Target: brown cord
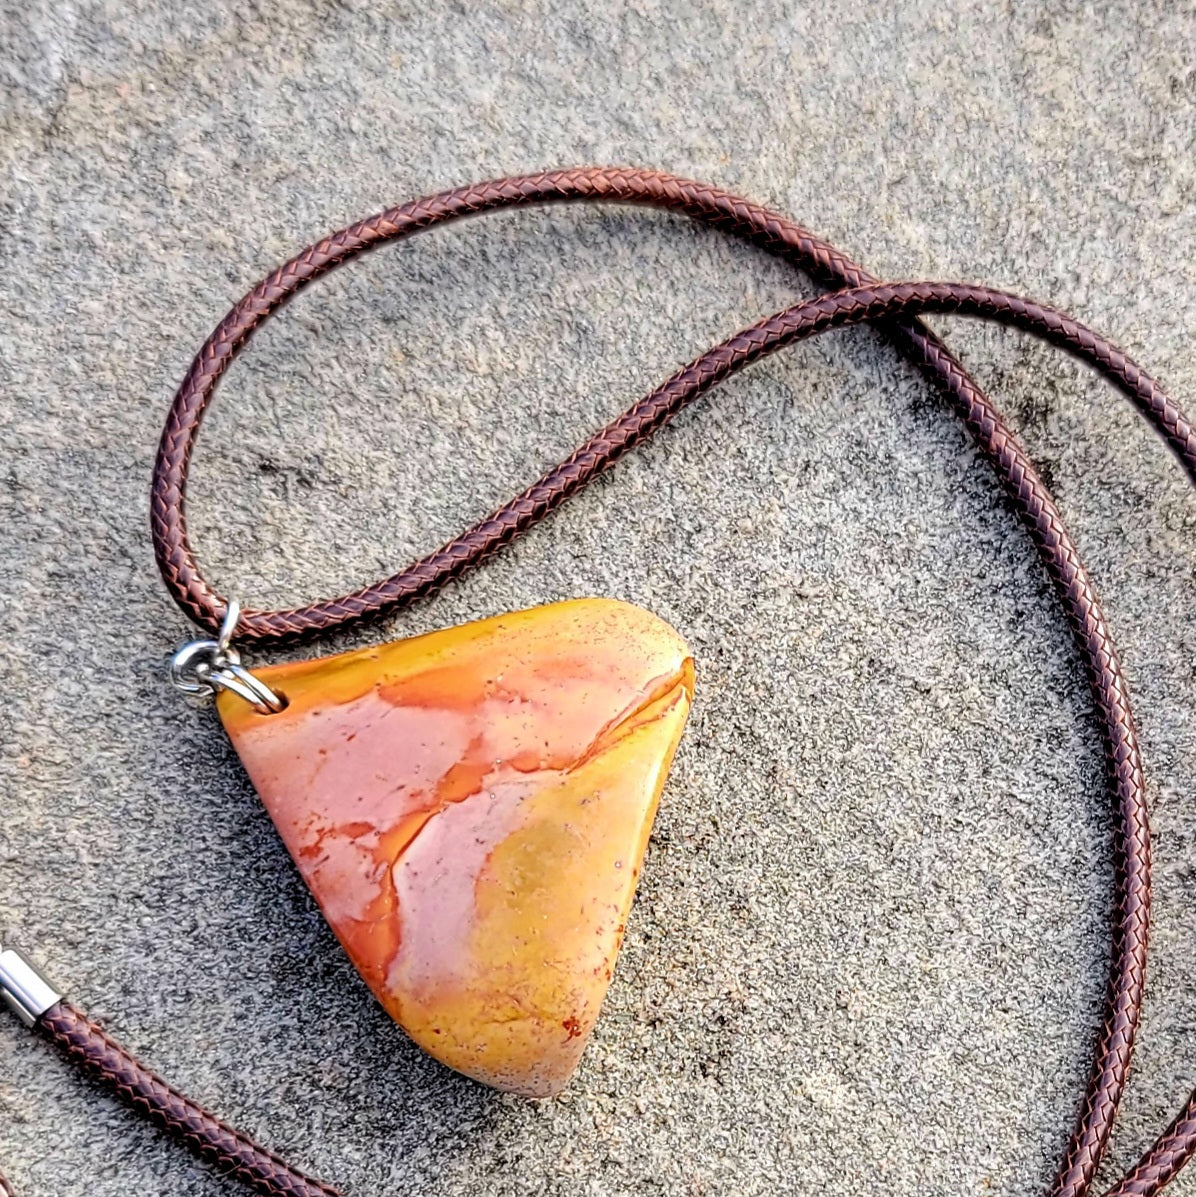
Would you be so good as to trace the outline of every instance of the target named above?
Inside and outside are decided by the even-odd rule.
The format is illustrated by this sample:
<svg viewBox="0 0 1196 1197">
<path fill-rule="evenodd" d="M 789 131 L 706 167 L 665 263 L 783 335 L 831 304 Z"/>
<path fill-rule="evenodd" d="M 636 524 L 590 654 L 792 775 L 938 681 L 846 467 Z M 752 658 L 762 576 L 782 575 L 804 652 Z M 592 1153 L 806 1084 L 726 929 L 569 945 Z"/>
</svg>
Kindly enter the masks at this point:
<svg viewBox="0 0 1196 1197">
<path fill-rule="evenodd" d="M 224 371 L 263 320 L 309 282 L 365 250 L 470 213 L 541 202 L 584 199 L 637 203 L 678 211 L 737 234 L 803 268 L 823 283 L 848 289 L 788 309 L 739 333 L 680 371 L 520 496 L 443 548 L 383 582 L 338 599 L 284 611 L 245 613 L 237 631 L 242 642 L 293 642 L 350 621 L 385 615 L 457 575 L 534 523 L 708 388 L 747 364 L 796 340 L 850 324 L 879 321 L 946 391 L 1022 513 L 1067 607 L 1093 685 L 1117 797 L 1114 949 L 1105 1020 L 1080 1121 L 1051 1191 L 1059 1197 L 1086 1197 L 1107 1144 L 1125 1081 L 1139 1018 L 1146 957 L 1150 890 L 1148 825 L 1139 752 L 1127 688 L 1098 599 L 1053 501 L 1023 450 L 986 397 L 936 338 L 913 319 L 922 312 L 952 312 L 992 319 L 1031 331 L 1088 362 L 1117 385 L 1168 440 L 1196 481 L 1196 437 L 1188 420 L 1155 382 L 1107 341 L 1054 310 L 990 289 L 938 283 L 879 284 L 843 255 L 785 218 L 718 190 L 651 171 L 587 168 L 488 182 L 404 205 L 320 241 L 268 277 L 232 310 L 201 349 L 172 404 L 155 468 L 152 509 L 154 543 L 163 577 L 182 609 L 202 627 L 216 629 L 226 604 L 203 579 L 187 540 L 183 500 L 188 466 L 202 416 Z M 1181 1116 L 1115 1192 L 1154 1194 L 1196 1149 L 1196 1117 Z M 180 1126 L 171 1109 L 154 1106 L 157 1117 L 218 1156 L 203 1127 Z M 264 1193 L 303 1192 L 260 1179 L 253 1183 Z"/>
<path fill-rule="evenodd" d="M 1147 1197 L 1158 1192 L 1171 1181 L 1196 1151 L 1196 1091 L 1166 1131 L 1122 1180 L 1109 1191 L 1106 1197 Z"/>
<path fill-rule="evenodd" d="M 280 1197 L 340 1197 L 337 1190 L 304 1175 L 229 1126 L 141 1065 L 132 1055 L 72 1005 L 64 1001 L 51 1008 L 36 1023 L 40 1031 L 86 1071 L 129 1104 L 183 1140 L 202 1157 L 258 1191 Z"/>
</svg>

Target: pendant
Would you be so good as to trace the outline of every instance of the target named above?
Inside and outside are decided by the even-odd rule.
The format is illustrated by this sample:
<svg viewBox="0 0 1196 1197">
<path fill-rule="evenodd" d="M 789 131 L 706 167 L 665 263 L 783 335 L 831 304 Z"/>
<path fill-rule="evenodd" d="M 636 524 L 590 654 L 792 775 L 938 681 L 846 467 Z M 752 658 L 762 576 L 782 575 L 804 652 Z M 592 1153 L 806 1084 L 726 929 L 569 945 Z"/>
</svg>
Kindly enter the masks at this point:
<svg viewBox="0 0 1196 1197">
<path fill-rule="evenodd" d="M 541 607 L 328 658 L 257 668 L 251 676 L 287 701 L 281 713 L 263 714 L 230 690 L 219 693 L 218 711 L 240 758 L 313 895 L 353 963 L 380 1002 L 414 1041 L 442 1063 L 494 1088 L 535 1098 L 557 1094 L 577 1065 L 611 980 L 658 800 L 693 698 L 693 666 L 686 644 L 668 624 L 640 608 L 612 600 L 584 599 Z"/>
</svg>

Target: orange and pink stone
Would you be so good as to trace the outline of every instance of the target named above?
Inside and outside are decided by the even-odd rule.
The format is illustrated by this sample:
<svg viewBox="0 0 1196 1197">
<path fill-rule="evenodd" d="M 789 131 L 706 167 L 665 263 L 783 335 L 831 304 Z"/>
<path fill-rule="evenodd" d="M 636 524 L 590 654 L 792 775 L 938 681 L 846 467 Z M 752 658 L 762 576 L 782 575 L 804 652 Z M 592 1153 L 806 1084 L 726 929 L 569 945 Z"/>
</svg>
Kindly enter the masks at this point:
<svg viewBox="0 0 1196 1197">
<path fill-rule="evenodd" d="M 420 1046 L 447 1065 L 496 1088 L 531 1096 L 549 1096 L 561 1090 L 580 1058 L 611 979 L 656 806 L 693 697 L 693 666 L 686 645 L 672 627 L 640 608 L 609 600 L 585 599 L 524 611 L 340 656 L 254 670 L 289 702 L 281 714 L 261 715 L 235 696 L 222 694 L 218 710 L 234 745 L 296 863 L 349 956 L 384 1007 Z"/>
</svg>

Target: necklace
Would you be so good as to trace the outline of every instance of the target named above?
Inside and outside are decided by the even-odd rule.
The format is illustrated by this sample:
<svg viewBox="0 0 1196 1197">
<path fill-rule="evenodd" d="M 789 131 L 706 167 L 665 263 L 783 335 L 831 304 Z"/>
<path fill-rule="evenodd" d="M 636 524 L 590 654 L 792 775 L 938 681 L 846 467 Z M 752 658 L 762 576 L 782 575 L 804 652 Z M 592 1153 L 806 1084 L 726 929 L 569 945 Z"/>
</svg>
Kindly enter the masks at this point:
<svg viewBox="0 0 1196 1197">
<path fill-rule="evenodd" d="M 420 1045 L 451 1066 L 498 1087 L 539 1097 L 559 1090 L 579 1057 L 609 982 L 653 813 L 694 692 L 694 668 L 681 636 L 648 612 L 600 598 L 549 606 L 336 657 L 249 671 L 235 648 L 299 642 L 341 625 L 389 614 L 453 578 L 536 522 L 701 394 L 747 364 L 798 340 L 862 322 L 877 323 L 945 390 L 1020 510 L 1065 603 L 1093 686 L 1117 801 L 1117 873 L 1110 989 L 1084 1109 L 1052 1191 L 1074 1197 L 1090 1192 L 1124 1087 L 1140 1014 L 1149 918 L 1149 832 L 1139 751 L 1126 684 L 1097 597 L 1052 498 L 995 408 L 918 316 L 946 312 L 992 320 L 1031 332 L 1097 368 L 1152 422 L 1196 481 L 1196 431 L 1158 384 L 1107 340 L 1060 312 L 1000 291 L 945 283 L 879 283 L 834 249 L 783 217 L 704 185 L 647 171 L 589 168 L 499 180 L 414 201 L 333 234 L 274 272 L 235 306 L 201 349 L 172 403 L 155 468 L 152 504 L 154 544 L 163 578 L 182 610 L 210 635 L 175 654 L 171 674 L 183 690 L 216 693 L 221 718 L 293 857 L 351 958 L 380 1000 Z M 388 579 L 339 598 L 281 611 L 244 611 L 207 585 L 187 539 L 184 493 L 195 437 L 220 377 L 263 320 L 311 281 L 369 249 L 462 216 L 510 207 L 573 200 L 631 203 L 675 210 L 745 238 L 799 267 L 836 291 L 768 317 L 703 354 L 603 429 L 533 486 L 449 544 Z M 0 988 L 19 1016 L 128 1099 L 261 1193 L 330 1194 L 336 1190 L 304 1176 L 149 1073 L 11 950 L 0 954 Z M 1151 1194 L 1168 1182 L 1196 1149 L 1196 1093 L 1170 1127 L 1111 1193 Z"/>
</svg>

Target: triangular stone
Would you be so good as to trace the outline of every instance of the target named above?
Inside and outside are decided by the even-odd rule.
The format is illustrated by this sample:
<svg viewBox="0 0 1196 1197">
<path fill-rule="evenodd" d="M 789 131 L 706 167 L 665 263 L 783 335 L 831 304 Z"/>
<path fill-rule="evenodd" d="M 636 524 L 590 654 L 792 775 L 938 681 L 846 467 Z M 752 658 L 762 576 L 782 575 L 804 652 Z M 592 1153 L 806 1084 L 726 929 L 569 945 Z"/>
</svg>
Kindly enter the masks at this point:
<svg viewBox="0 0 1196 1197">
<path fill-rule="evenodd" d="M 228 692 L 219 699 L 220 716 L 269 813 L 335 933 L 381 1003 L 418 1044 L 445 1064 L 491 1086 L 533 1097 L 558 1093 L 577 1064 L 609 984 L 661 789 L 687 717 L 693 686 L 692 661 L 680 636 L 659 618 L 626 603 L 590 599 L 555 604 L 329 658 L 254 669 L 257 675 L 289 701 L 285 712 L 263 716 Z"/>
</svg>

